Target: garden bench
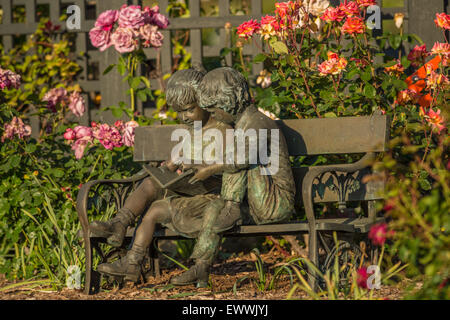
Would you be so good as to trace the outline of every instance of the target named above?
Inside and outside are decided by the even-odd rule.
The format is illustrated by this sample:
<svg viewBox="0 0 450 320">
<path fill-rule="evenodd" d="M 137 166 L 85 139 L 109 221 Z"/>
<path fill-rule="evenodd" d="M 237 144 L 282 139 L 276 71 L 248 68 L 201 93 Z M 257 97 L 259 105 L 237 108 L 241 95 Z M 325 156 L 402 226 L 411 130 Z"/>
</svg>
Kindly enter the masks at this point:
<svg viewBox="0 0 450 320">
<path fill-rule="evenodd" d="M 290 155 L 295 156 L 339 155 L 350 154 L 364 154 L 360 160 L 352 163 L 293 168 L 294 177 L 297 189 L 296 202 L 303 204 L 306 216 L 306 220 L 263 225 L 239 225 L 224 233 L 223 237 L 249 237 L 256 236 L 309 234 L 308 252 L 309 258 L 315 265 L 319 267 L 319 240 L 328 254 L 327 261 L 332 251 L 323 237 L 334 231 L 350 238 L 367 233 L 372 225 L 384 220 L 383 216 L 377 217 L 374 201 L 382 199 L 381 194 L 384 184 L 382 180 L 362 179 L 371 172 L 370 166 L 377 153 L 386 151 L 386 143 L 389 137 L 389 121 L 387 116 L 381 115 L 358 117 L 327 118 L 279 120 L 278 124 L 286 139 Z M 89 294 L 95 292 L 99 287 L 99 274 L 93 268 L 93 248 L 101 255 L 102 261 L 108 261 L 115 249 L 106 255 L 102 251 L 99 244 L 107 241 L 89 232 L 88 211 L 106 191 L 98 186 L 109 186 L 113 188 L 106 198 L 115 203 L 116 208 L 123 205 L 127 196 L 148 174 L 143 170 L 131 178 L 119 180 L 103 180 L 91 181 L 83 185 L 77 197 L 77 210 L 81 224 L 86 256 L 86 273 L 85 292 Z M 163 161 L 170 158 L 171 150 L 178 142 L 171 142 L 171 134 L 178 125 L 136 127 L 134 161 L 140 162 Z M 339 203 L 339 209 L 345 209 L 346 203 L 355 201 L 364 204 L 364 217 L 321 218 L 314 215 L 313 203 Z M 150 271 L 157 277 L 160 273 L 157 245 L 159 239 L 182 239 L 182 237 L 165 228 L 155 231 L 154 244 L 149 250 Z M 309 283 L 314 286 L 316 281 L 315 272 L 309 272 Z M 126 238 L 128 243 L 133 235 L 134 229 L 129 227 Z M 97 195 L 92 197 L 97 190 Z"/>
</svg>

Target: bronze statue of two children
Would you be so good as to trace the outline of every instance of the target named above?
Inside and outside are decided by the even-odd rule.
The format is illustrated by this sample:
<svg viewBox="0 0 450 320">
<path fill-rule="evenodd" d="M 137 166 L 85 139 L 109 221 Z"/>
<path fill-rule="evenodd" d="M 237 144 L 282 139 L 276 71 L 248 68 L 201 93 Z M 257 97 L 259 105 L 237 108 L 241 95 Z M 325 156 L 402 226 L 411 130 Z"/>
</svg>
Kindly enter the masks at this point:
<svg viewBox="0 0 450 320">
<path fill-rule="evenodd" d="M 232 228 L 242 219 L 258 224 L 276 223 L 287 219 L 294 211 L 295 187 L 286 142 L 275 121 L 262 114 L 253 104 L 247 81 L 238 71 L 227 67 L 212 70 L 205 75 L 202 71 L 191 69 L 177 71 L 168 80 L 166 94 L 167 104 L 177 112 L 177 118 L 193 130 L 194 123 L 201 124 L 203 130 L 215 129 L 225 137 L 229 131 L 242 133 L 251 132 L 256 133 L 257 140 L 245 139 L 238 140 L 236 135 L 232 135 L 232 141 L 227 140 L 221 161 L 212 162 L 207 160 L 183 162 L 178 159 L 169 159 L 163 165 L 172 171 L 179 170 L 195 169 L 195 174 L 189 182 L 203 181 L 218 176 L 222 178 L 221 191 L 187 197 L 162 188 L 150 178 L 146 178 L 127 199 L 124 205 L 112 219 L 106 222 L 95 221 L 90 224 L 91 231 L 100 236 L 106 237 L 109 244 L 116 247 L 121 246 L 128 226 L 134 225 L 137 218 L 142 216 L 142 222 L 138 225 L 132 247 L 125 257 L 109 264 L 105 263 L 98 266 L 98 271 L 103 274 L 123 277 L 127 281 L 138 282 L 141 273 L 144 256 L 152 242 L 156 224 L 160 224 L 186 237 L 197 239 L 191 258 L 195 259 L 195 265 L 180 275 L 171 279 L 170 283 L 177 285 L 195 284 L 199 287 L 206 287 L 208 283 L 210 268 L 219 248 L 222 233 Z M 194 151 L 183 158 L 195 158 Z M 236 148 L 243 148 L 245 152 L 235 152 Z M 261 158 L 270 157 L 272 164 Z M 268 131 L 276 134 L 267 135 Z M 240 209 L 248 206 L 248 210 Z"/>
</svg>

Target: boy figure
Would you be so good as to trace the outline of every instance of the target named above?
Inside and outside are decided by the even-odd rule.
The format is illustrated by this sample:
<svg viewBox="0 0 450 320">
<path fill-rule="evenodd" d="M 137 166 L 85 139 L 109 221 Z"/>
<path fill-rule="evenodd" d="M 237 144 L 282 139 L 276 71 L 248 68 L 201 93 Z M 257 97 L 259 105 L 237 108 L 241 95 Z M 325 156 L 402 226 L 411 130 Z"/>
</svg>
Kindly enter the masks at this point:
<svg viewBox="0 0 450 320">
<path fill-rule="evenodd" d="M 279 130 L 279 141 L 269 141 L 269 136 L 266 146 L 270 146 L 271 159 L 278 157 L 278 172 L 273 172 L 265 165 L 260 163 L 254 164 L 249 163 L 249 138 L 245 142 L 245 160 L 241 165 L 234 159 L 233 164 L 215 164 L 199 169 L 191 181 L 204 180 L 213 175 L 223 173 L 223 180 L 228 182 L 222 184 L 221 198 L 225 201 L 241 201 L 247 193 L 250 217 L 258 224 L 265 224 L 279 222 L 288 218 L 294 211 L 295 186 L 286 142 L 284 137 L 275 122 L 257 110 L 251 101 L 248 84 L 243 76 L 233 68 L 223 67 L 211 71 L 202 79 L 198 91 L 198 102 L 202 108 L 209 111 L 215 119 L 233 126 L 235 130 L 242 129 L 244 133 L 250 129 L 254 129 L 258 133 L 260 129 Z M 218 215 L 209 215 L 209 220 L 198 236 L 199 242 L 203 238 L 215 238 L 221 226 L 226 225 L 229 218 L 225 212 Z M 200 274 L 205 279 L 206 275 L 202 274 L 205 270 L 196 265 L 179 277 L 172 279 L 171 283 L 177 284 L 188 283 Z M 207 255 L 208 251 L 203 251 L 199 249 L 193 255 Z M 273 145 L 278 142 L 278 151 Z M 213 251 L 210 247 L 208 252 L 216 252 L 217 248 Z M 235 148 L 238 141 L 233 141 Z M 259 141 L 255 144 L 260 147 Z"/>
<path fill-rule="evenodd" d="M 91 222 L 91 229 L 98 234 L 108 236 L 108 243 L 115 244 L 111 239 L 116 240 L 121 244 L 127 227 L 132 224 L 148 205 L 150 206 L 137 229 L 132 247 L 124 258 L 110 264 L 105 263 L 98 266 L 98 271 L 107 275 L 124 276 L 126 280 L 137 282 L 140 274 L 142 261 L 146 251 L 152 242 L 155 225 L 159 223 L 186 237 L 195 238 L 203 228 L 210 228 L 209 225 L 216 220 L 215 218 L 222 210 L 228 218 L 221 226 L 217 228 L 217 232 L 224 231 L 234 226 L 240 215 L 239 203 L 235 201 L 223 201 L 218 194 L 210 194 L 191 197 L 181 197 L 174 193 L 167 196 L 166 191 L 156 187 L 156 183 L 147 178 L 139 188 L 132 193 L 116 217 L 108 222 Z M 217 129 L 225 135 L 225 131 L 229 126 L 214 119 L 204 110 L 197 105 L 196 92 L 199 83 L 203 75 L 199 72 L 190 69 L 176 72 L 169 80 L 166 93 L 167 103 L 175 109 L 180 120 L 191 126 L 196 121 L 201 121 L 204 129 L 213 128 Z M 207 233 L 203 233 L 202 239 L 197 243 L 195 252 L 200 252 L 195 257 L 198 267 L 195 272 L 199 275 L 188 283 L 196 282 L 199 287 L 207 286 L 209 271 L 204 271 L 209 268 L 220 241 L 220 237 L 215 233 L 209 237 Z M 175 170 L 179 164 L 169 161 L 168 166 L 171 170 Z M 182 276 L 180 284 L 186 284 Z"/>
</svg>

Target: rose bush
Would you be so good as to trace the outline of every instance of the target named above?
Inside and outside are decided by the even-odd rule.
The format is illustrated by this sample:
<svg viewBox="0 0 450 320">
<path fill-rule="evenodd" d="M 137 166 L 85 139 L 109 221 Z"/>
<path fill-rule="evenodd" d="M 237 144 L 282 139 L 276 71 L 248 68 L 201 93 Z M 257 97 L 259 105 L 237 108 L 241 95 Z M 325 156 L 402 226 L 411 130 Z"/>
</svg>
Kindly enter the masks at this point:
<svg viewBox="0 0 450 320">
<path fill-rule="evenodd" d="M 406 275 L 426 274 L 424 288 L 416 297 L 432 296 L 448 298 L 449 293 L 441 283 L 447 283 L 450 259 L 449 255 L 448 220 L 449 187 L 448 130 L 450 84 L 448 80 L 450 48 L 445 32 L 448 28 L 449 14 L 437 13 L 435 18 L 436 32 L 443 31 L 443 41 L 435 43 L 432 48 L 427 49 L 417 36 L 405 34 L 400 30 L 399 34 L 386 33 L 375 39 L 366 24 L 367 8 L 376 1 L 343 1 L 339 6 L 333 7 L 326 1 L 289 1 L 275 4 L 275 14 L 246 22 L 237 28 L 237 35 L 241 42 L 261 38 L 263 43 L 260 54 L 249 64 L 242 57 L 242 44 L 238 44 L 237 49 L 240 64 L 234 65 L 248 75 L 252 64 L 263 63 L 264 70 L 255 82 L 261 87 L 254 88 L 255 101 L 259 107 L 268 110 L 280 118 L 302 118 L 370 115 L 376 113 L 389 115 L 391 120 L 391 151 L 376 166 L 377 171 L 383 172 L 387 182 L 385 198 L 387 202 L 389 223 L 374 227 L 368 235 L 373 244 L 388 248 L 389 259 L 398 257 L 407 264 Z M 347 161 L 351 160 L 346 158 L 320 157 L 293 159 L 296 165 L 305 165 Z M 366 268 L 354 269 L 354 280 L 367 278 Z M 404 44 L 413 44 L 415 40 L 420 42 L 409 53 L 403 54 L 401 49 Z M 397 28 L 402 29 L 404 15 L 396 14 L 395 21 Z M 385 53 L 388 46 L 395 55 L 390 56 Z M 414 73 L 426 63 L 425 67 Z"/>
</svg>

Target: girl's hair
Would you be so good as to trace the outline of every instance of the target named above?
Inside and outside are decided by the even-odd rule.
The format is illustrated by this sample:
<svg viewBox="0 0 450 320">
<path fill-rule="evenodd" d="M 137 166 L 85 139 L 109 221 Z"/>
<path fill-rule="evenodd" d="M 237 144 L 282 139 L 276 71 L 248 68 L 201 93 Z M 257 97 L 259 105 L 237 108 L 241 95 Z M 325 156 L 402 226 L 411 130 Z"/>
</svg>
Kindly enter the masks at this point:
<svg viewBox="0 0 450 320">
<path fill-rule="evenodd" d="M 221 109 L 233 115 L 241 113 L 250 105 L 252 100 L 249 90 L 249 86 L 243 75 L 239 72 L 229 67 L 221 67 L 211 71 L 204 76 L 197 90 L 198 94 L 197 100 L 201 108 L 216 107 Z"/>
<path fill-rule="evenodd" d="M 178 109 L 188 104 L 197 103 L 196 92 L 199 85 L 205 73 L 201 71 L 194 69 L 188 69 L 176 71 L 169 79 L 167 84 L 166 95 L 166 100 L 168 105 L 175 109 Z"/>
</svg>

